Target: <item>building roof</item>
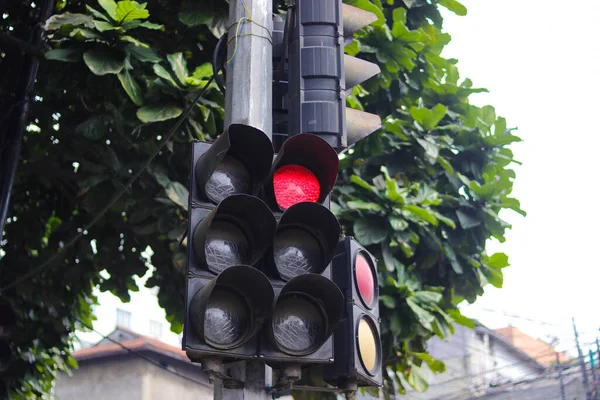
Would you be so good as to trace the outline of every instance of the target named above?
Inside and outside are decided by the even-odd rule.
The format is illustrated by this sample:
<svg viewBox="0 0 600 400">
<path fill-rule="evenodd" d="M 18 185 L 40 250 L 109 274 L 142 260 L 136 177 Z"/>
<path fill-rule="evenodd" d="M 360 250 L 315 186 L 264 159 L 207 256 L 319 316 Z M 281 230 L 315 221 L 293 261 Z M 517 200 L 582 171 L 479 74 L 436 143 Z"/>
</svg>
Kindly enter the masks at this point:
<svg viewBox="0 0 600 400">
<path fill-rule="evenodd" d="M 179 361 L 190 362 L 183 350 L 160 341 L 137 333 L 127 328 L 118 326 L 111 334 L 94 346 L 81 349 L 74 352 L 73 357 L 78 361 L 84 361 L 109 357 L 134 352 L 148 351 L 159 354 Z M 114 343 L 113 341 L 119 342 L 120 344 Z"/>
<path fill-rule="evenodd" d="M 489 335 L 490 339 L 494 340 L 498 343 L 504 346 L 511 351 L 517 356 L 523 360 L 528 362 L 530 366 L 537 369 L 542 373 L 547 367 L 537 359 L 533 357 L 522 349 L 516 346 L 509 340 L 504 336 L 500 334 L 495 330 L 490 329 L 486 327 L 482 324 L 477 321 L 476 324 L 476 331 L 485 331 Z"/>
<path fill-rule="evenodd" d="M 494 331 L 520 350 L 544 364 L 551 364 L 555 362 L 557 353 L 561 362 L 565 362 L 570 360 L 570 358 L 562 352 L 557 352 L 552 345 L 540 339 L 532 337 L 513 326 L 509 326 L 504 328 L 497 329 Z"/>
</svg>

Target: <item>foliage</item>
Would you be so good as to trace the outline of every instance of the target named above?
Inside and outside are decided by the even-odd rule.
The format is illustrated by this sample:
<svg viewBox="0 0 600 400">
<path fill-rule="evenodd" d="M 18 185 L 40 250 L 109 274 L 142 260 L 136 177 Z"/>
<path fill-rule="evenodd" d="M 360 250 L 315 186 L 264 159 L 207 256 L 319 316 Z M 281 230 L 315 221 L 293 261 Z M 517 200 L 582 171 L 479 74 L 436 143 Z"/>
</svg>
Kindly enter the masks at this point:
<svg viewBox="0 0 600 400">
<path fill-rule="evenodd" d="M 467 79 L 460 81 L 456 62 L 439 55 L 451 37 L 442 31 L 441 5 L 462 16 L 467 11 L 456 0 L 351 0 L 350 4 L 376 12 L 380 20 L 360 32 L 346 51 L 382 65 L 382 74 L 354 90 L 347 103 L 352 106 L 381 114 L 385 128 L 355 146 L 343 157 L 333 208 L 346 229 L 379 258 L 382 328 L 386 373 L 386 396 L 391 397 L 406 383 L 425 391 L 424 367 L 443 372 L 444 365 L 427 354 L 425 343 L 431 336 L 447 337 L 453 330 L 451 323 L 471 324 L 456 308 L 462 300 L 474 301 L 488 283 L 500 288 L 507 257 L 502 254 L 487 256 L 484 243 L 491 237 L 502 241 L 507 224 L 497 216 L 501 209 L 512 209 L 523 214 L 518 201 L 510 196 L 514 172 L 508 168 L 514 160 L 508 145 L 519 140 L 490 106 L 481 108 L 468 104 L 469 94 L 482 92 Z M 228 5 L 221 0 L 201 1 L 150 0 L 147 4 L 126 0 L 58 0 L 57 13 L 45 23 L 52 46 L 40 68 L 13 199 L 0 280 L 1 288 L 47 259 L 95 215 L 155 150 L 171 126 L 212 74 L 209 62 L 216 42 L 224 31 Z M 212 86 L 168 145 L 134 185 L 59 263 L 1 295 L 16 307 L 23 334 L 14 344 L 21 368 L 14 373 L 14 398 L 40 397 L 47 392 L 56 371 L 75 364 L 69 353 L 71 332 L 90 321 L 93 286 L 113 292 L 126 301 L 137 288 L 133 277 L 143 275 L 148 267 L 140 253 L 149 246 L 155 271 L 147 286 L 159 286 L 159 303 L 165 308 L 173 331 L 181 332 L 185 252 L 179 243 L 185 231 L 190 140 L 211 138 L 223 128 L 223 95 Z M 16 5 L 2 24 L 17 24 L 25 9 Z"/>
</svg>

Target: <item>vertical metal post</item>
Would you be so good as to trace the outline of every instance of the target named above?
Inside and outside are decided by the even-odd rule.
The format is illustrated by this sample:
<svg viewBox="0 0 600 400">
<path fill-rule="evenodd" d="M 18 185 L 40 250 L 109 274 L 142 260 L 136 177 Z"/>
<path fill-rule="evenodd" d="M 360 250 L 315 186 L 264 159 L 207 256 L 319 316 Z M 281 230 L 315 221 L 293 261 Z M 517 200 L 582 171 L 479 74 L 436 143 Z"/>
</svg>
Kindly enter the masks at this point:
<svg viewBox="0 0 600 400">
<path fill-rule="evenodd" d="M 7 106 L 5 111 L 8 115 L 5 125 L 0 127 L 5 132 L 0 132 L 0 244 L 3 239 L 3 232 L 8 213 L 11 193 L 16 172 L 19 163 L 22 138 L 27 120 L 31 97 L 40 60 L 31 55 L 21 55 L 15 50 L 10 50 L 14 52 L 8 56 L 5 62 L 11 62 L 21 70 L 15 72 L 15 84 L 12 89 L 15 95 L 14 107 Z M 36 28 L 29 32 L 29 42 L 39 49 L 43 41 L 43 31 L 42 26 L 52 13 L 54 1 L 49 0 L 42 2 L 35 22 L 30 24 Z M 25 26 L 28 21 L 23 21 L 22 26 L 16 29 L 25 37 L 29 27 Z M 3 90 L 10 91 L 10 87 Z"/>
<path fill-rule="evenodd" d="M 272 60 L 273 0 L 230 0 L 228 43 L 228 53 L 226 69 L 225 123 L 226 127 L 233 123 L 248 125 L 259 129 L 272 139 L 272 81 L 273 77 Z M 230 387 L 219 380 L 215 381 L 214 400 L 271 400 L 266 388 L 271 386 L 271 368 L 259 361 L 240 361 L 226 366 L 225 370 L 235 380 L 243 382 L 243 387 Z"/>
<path fill-rule="evenodd" d="M 273 22 L 272 18 L 273 0 L 230 0 L 228 44 L 226 91 L 225 126 L 235 123 L 250 125 L 261 130 L 270 138 L 272 137 L 272 79 L 273 75 L 272 64 L 272 32 Z"/>
<path fill-rule="evenodd" d="M 561 396 L 561 400 L 566 400 L 565 391 L 562 373 L 562 365 L 560 361 L 559 353 L 555 351 L 556 358 L 556 362 L 558 373 L 560 385 Z"/>
<path fill-rule="evenodd" d="M 591 395 L 589 382 L 586 368 L 585 364 L 585 360 L 580 346 L 578 334 L 574 318 L 572 318 L 572 323 L 574 332 L 575 340 L 578 352 L 580 365 L 583 377 L 584 384 L 586 393 L 586 399 L 589 400 L 591 399 Z"/>
</svg>

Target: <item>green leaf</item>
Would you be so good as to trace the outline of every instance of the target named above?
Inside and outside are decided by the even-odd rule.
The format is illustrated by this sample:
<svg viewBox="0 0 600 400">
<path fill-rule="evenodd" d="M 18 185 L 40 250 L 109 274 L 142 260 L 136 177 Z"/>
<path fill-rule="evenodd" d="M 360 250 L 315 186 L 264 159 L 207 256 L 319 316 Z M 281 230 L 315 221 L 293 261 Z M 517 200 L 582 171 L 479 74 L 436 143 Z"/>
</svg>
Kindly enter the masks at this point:
<svg viewBox="0 0 600 400">
<path fill-rule="evenodd" d="M 423 353 L 417 352 L 415 353 L 409 353 L 413 356 L 418 359 L 426 362 L 429 368 L 432 372 L 444 372 L 445 370 L 445 364 L 441 361 L 434 359 L 430 354 L 426 353 Z"/>
<path fill-rule="evenodd" d="M 379 298 L 382 303 L 383 303 L 385 307 L 392 309 L 393 309 L 396 307 L 396 303 L 394 298 L 390 296 L 386 295 L 381 295 Z"/>
<path fill-rule="evenodd" d="M 153 69 L 156 75 L 163 79 L 167 81 L 174 87 L 181 90 L 181 86 L 166 69 L 162 65 L 158 64 L 154 64 Z"/>
<path fill-rule="evenodd" d="M 205 63 L 196 68 L 191 76 L 186 78 L 185 83 L 196 86 L 204 86 L 207 80 L 211 77 L 213 73 L 212 71 L 212 67 L 211 63 Z"/>
<path fill-rule="evenodd" d="M 434 215 L 430 211 L 415 205 L 407 205 L 403 207 L 403 211 L 404 210 L 411 213 L 422 220 L 426 221 L 435 226 L 437 226 L 438 222 Z"/>
<path fill-rule="evenodd" d="M 169 198 L 176 204 L 186 210 L 188 209 L 188 201 L 189 193 L 187 188 L 178 182 L 171 181 L 167 186 L 165 190 Z"/>
<path fill-rule="evenodd" d="M 123 30 L 121 27 L 110 22 L 103 21 L 97 20 L 93 20 L 93 23 L 96 29 L 101 32 L 116 30 L 122 32 Z"/>
<path fill-rule="evenodd" d="M 117 20 L 116 10 L 117 8 L 117 3 L 113 0 L 98 0 L 99 5 L 102 7 L 113 20 Z"/>
<path fill-rule="evenodd" d="M 133 44 L 127 44 L 125 48 L 126 53 L 142 62 L 158 63 L 163 60 L 151 49 L 147 49 L 137 46 Z"/>
<path fill-rule="evenodd" d="M 467 327 L 471 329 L 474 329 L 475 325 L 475 320 L 469 319 L 471 318 L 466 317 L 457 309 L 448 309 L 450 310 L 446 310 L 446 311 L 450 316 L 453 320 L 455 322 L 460 325 Z"/>
<path fill-rule="evenodd" d="M 455 273 L 460 274 L 464 272 L 462 267 L 458 261 L 455 253 L 453 249 L 449 243 L 445 242 L 444 241 L 443 246 L 446 257 L 447 257 Z"/>
<path fill-rule="evenodd" d="M 350 209 L 359 210 L 380 211 L 382 211 L 382 207 L 378 204 L 374 203 L 370 203 L 364 202 L 360 200 L 356 200 L 354 201 L 348 201 L 347 204 Z"/>
<path fill-rule="evenodd" d="M 429 291 L 420 291 L 413 293 L 413 294 L 412 298 L 417 300 L 420 302 L 427 304 L 432 303 L 436 304 L 440 302 L 443 298 L 442 294 L 440 293 Z"/>
<path fill-rule="evenodd" d="M 439 4 L 447 8 L 447 9 L 460 16 L 466 16 L 467 14 L 467 8 L 462 4 L 455 0 L 440 0 Z"/>
<path fill-rule="evenodd" d="M 110 22 L 110 20 L 107 16 L 93 8 L 88 5 L 86 5 L 86 8 L 91 15 L 92 13 L 93 17 L 94 17 L 107 22 Z"/>
<path fill-rule="evenodd" d="M 53 30 L 57 30 L 65 26 L 82 26 L 93 29 L 94 25 L 90 16 L 84 14 L 72 13 L 67 12 L 63 14 L 52 15 L 46 22 L 45 25 L 45 29 L 50 31 Z"/>
<path fill-rule="evenodd" d="M 377 16 L 378 20 L 371 25 L 377 27 L 382 27 L 385 23 L 385 16 L 380 8 L 372 3 L 368 0 L 348 0 L 347 3 L 355 7 L 360 8 L 373 13 Z"/>
<path fill-rule="evenodd" d="M 139 109 L 136 114 L 139 120 L 145 123 L 164 121 L 175 118 L 179 117 L 182 113 L 183 109 L 175 105 L 171 104 L 167 104 L 161 105 L 146 106 Z"/>
<path fill-rule="evenodd" d="M 157 30 L 164 31 L 165 29 L 166 28 L 162 25 L 153 23 L 148 21 L 145 21 L 141 23 L 137 26 L 152 30 Z"/>
<path fill-rule="evenodd" d="M 134 78 L 127 69 L 123 69 L 118 75 L 119 80 L 124 89 L 130 98 L 136 106 L 142 106 L 144 103 L 143 95 L 140 87 L 137 83 Z"/>
<path fill-rule="evenodd" d="M 77 126 L 75 132 L 82 135 L 87 139 L 92 140 L 99 140 L 103 138 L 108 132 L 108 128 L 106 122 L 106 117 L 101 115 L 93 116 Z"/>
<path fill-rule="evenodd" d="M 420 306 L 410 297 L 406 299 L 408 305 L 411 309 L 417 318 L 420 324 L 428 330 L 432 330 L 432 324 L 435 320 L 434 315 Z"/>
<path fill-rule="evenodd" d="M 149 17 L 149 13 L 146 9 L 146 3 L 141 4 L 135 1 L 129 0 L 122 0 L 117 3 L 115 15 L 115 20 L 121 24 L 135 20 L 145 19 Z"/>
<path fill-rule="evenodd" d="M 439 153 L 439 149 L 436 143 L 433 142 L 433 139 L 425 138 L 427 139 L 416 138 L 417 142 L 423 147 L 426 153 L 428 159 L 431 164 L 435 163 L 435 162 L 438 158 Z"/>
<path fill-rule="evenodd" d="M 126 35 L 118 37 L 121 41 L 128 42 L 138 47 L 144 48 L 145 49 L 149 49 L 150 46 L 130 36 Z"/>
<path fill-rule="evenodd" d="M 357 175 L 352 175 L 350 179 L 350 181 L 367 190 L 376 194 L 378 194 L 378 192 L 376 188 L 370 185 L 365 181 Z"/>
<path fill-rule="evenodd" d="M 382 242 L 387 237 L 388 233 L 386 226 L 383 220 L 371 218 L 362 218 L 354 222 L 354 228 L 353 226 L 354 233 L 358 242 L 365 246 Z"/>
<path fill-rule="evenodd" d="M 97 49 L 87 51 L 83 56 L 85 63 L 92 72 L 97 75 L 116 74 L 120 72 L 124 67 L 124 58 L 118 53 L 114 51 Z"/>
<path fill-rule="evenodd" d="M 461 210 L 457 210 L 456 213 L 459 222 L 463 229 L 467 230 L 480 225 L 482 221 L 478 219 Z"/>
<path fill-rule="evenodd" d="M 53 49 L 48 51 L 44 53 L 44 57 L 48 60 L 62 61 L 67 62 L 77 62 L 81 60 L 82 56 L 81 51 L 77 49 L 71 48 L 67 48 L 63 49 Z"/>
<path fill-rule="evenodd" d="M 455 221 L 437 212 L 433 211 L 431 211 L 436 218 L 437 220 L 441 221 L 453 229 L 457 228 L 456 227 Z"/>
<path fill-rule="evenodd" d="M 183 57 L 183 53 L 177 53 L 166 55 L 172 70 L 174 73 L 180 84 L 184 85 L 188 76 L 187 62 Z"/>
<path fill-rule="evenodd" d="M 400 218 L 396 217 L 392 217 L 391 219 L 390 217 L 390 224 L 394 230 L 399 231 L 403 231 L 408 228 L 409 224 L 405 219 Z"/>
<path fill-rule="evenodd" d="M 504 253 L 498 252 L 500 253 L 496 253 L 491 256 L 487 257 L 484 258 L 484 263 L 493 268 L 498 269 L 502 269 L 507 267 L 510 265 L 509 262 L 508 256 Z"/>
<path fill-rule="evenodd" d="M 179 20 L 185 25 L 189 27 L 198 27 L 207 24 L 212 18 L 211 13 L 207 12 L 196 7 L 192 9 L 186 9 L 185 6 L 178 15 Z"/>
<path fill-rule="evenodd" d="M 447 112 L 447 110 L 445 106 L 441 104 L 437 104 L 434 108 L 430 110 L 427 108 L 418 108 L 414 106 L 410 107 L 409 111 L 412 117 L 427 131 L 431 130 L 438 125 L 439 122 L 443 119 Z"/>
</svg>

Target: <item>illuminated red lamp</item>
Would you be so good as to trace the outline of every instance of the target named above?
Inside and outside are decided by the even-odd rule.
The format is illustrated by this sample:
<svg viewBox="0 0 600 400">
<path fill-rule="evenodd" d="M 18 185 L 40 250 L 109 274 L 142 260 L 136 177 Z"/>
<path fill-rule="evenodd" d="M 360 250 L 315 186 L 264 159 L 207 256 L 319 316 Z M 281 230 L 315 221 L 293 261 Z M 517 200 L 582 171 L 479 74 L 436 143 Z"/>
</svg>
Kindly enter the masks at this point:
<svg viewBox="0 0 600 400">
<path fill-rule="evenodd" d="M 376 297 L 376 281 L 374 268 L 365 256 L 359 252 L 356 257 L 355 262 L 355 280 L 361 300 L 369 309 L 373 308 Z"/>
<path fill-rule="evenodd" d="M 285 165 L 278 169 L 274 174 L 273 185 L 275 197 L 277 204 L 283 211 L 294 205 L 303 202 L 318 202 L 320 195 L 320 184 L 316 176 L 308 169 L 299 165 L 291 164 L 293 165 Z"/>
</svg>

